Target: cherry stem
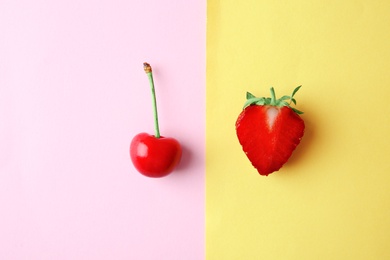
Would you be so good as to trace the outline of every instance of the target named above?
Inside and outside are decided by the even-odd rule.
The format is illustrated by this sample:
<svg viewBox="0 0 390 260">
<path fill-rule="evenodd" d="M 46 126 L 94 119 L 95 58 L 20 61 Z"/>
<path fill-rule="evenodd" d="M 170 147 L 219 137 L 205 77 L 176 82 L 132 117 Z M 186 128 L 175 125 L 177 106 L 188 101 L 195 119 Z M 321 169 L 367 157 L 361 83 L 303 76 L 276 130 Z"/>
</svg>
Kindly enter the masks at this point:
<svg viewBox="0 0 390 260">
<path fill-rule="evenodd" d="M 152 94 L 153 107 L 154 117 L 155 135 L 156 138 L 160 138 L 160 134 L 159 127 L 158 119 L 157 106 L 156 97 L 154 85 L 152 70 L 151 65 L 145 62 L 144 65 L 144 70 L 146 73 L 148 77 L 151 90 Z"/>
</svg>

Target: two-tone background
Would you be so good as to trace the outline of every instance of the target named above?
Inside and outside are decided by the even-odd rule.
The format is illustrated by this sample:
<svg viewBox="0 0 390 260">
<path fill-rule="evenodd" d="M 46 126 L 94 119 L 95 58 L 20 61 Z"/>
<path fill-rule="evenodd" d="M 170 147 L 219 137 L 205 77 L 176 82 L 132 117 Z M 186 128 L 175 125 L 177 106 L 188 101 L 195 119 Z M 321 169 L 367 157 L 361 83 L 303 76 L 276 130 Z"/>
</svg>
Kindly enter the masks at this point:
<svg viewBox="0 0 390 260">
<path fill-rule="evenodd" d="M 85 259 L 389 259 L 390 255 L 388 244 L 390 237 L 390 107 L 388 103 L 390 92 L 390 4 L 386 1 L 241 1 L 106 1 L 25 1 L 0 0 L 0 259 L 10 260 Z M 305 111 L 306 132 L 302 142 L 286 165 L 278 172 L 266 177 L 259 176 L 242 152 L 235 135 L 234 125 L 248 90 L 257 96 L 268 95 L 271 85 L 279 96 L 289 94 L 298 84 L 303 86 L 296 96 L 298 109 Z M 183 159 L 177 171 L 163 179 L 149 179 L 138 174 L 130 162 L 128 151 L 131 138 L 139 132 L 153 132 L 152 106 L 148 82 L 141 64 L 146 61 L 153 65 L 162 135 L 176 137 L 183 146 Z"/>
</svg>

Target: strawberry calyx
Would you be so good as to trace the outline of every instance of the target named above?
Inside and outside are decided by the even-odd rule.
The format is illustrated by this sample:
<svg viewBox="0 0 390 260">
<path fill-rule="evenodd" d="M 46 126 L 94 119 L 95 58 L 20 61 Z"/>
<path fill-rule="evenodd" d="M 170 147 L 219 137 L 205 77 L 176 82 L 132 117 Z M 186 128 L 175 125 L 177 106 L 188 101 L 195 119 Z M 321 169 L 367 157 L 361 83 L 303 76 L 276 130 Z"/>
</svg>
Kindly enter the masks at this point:
<svg viewBox="0 0 390 260">
<path fill-rule="evenodd" d="M 252 94 L 249 92 L 246 93 L 246 101 L 243 108 L 244 109 L 249 106 L 254 105 L 267 105 L 279 107 L 283 107 L 286 106 L 292 109 L 295 113 L 299 114 L 303 114 L 303 112 L 298 110 L 298 109 L 291 107 L 291 103 L 295 103 L 293 104 L 296 105 L 296 100 L 294 96 L 301 87 L 302 86 L 297 86 L 294 90 L 290 96 L 286 95 L 278 99 L 276 99 L 275 91 L 273 87 L 270 88 L 271 97 L 257 97 Z"/>
</svg>

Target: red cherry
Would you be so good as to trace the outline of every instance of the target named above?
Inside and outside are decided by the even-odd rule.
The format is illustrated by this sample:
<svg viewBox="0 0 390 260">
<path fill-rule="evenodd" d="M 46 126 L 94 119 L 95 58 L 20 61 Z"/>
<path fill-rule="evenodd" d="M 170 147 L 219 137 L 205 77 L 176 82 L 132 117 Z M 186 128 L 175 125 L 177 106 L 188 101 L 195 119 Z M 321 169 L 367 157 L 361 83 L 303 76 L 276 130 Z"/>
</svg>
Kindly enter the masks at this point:
<svg viewBox="0 0 390 260">
<path fill-rule="evenodd" d="M 148 77 L 152 94 L 155 128 L 155 135 L 150 135 L 146 133 L 141 133 L 135 136 L 132 141 L 130 147 L 130 157 L 136 169 L 142 174 L 149 177 L 162 177 L 167 175 L 172 172 L 181 159 L 182 151 L 181 147 L 178 141 L 173 138 L 164 137 L 160 135 L 158 120 L 156 98 L 153 79 L 152 70 L 151 66 L 147 63 L 144 63 L 144 70 Z"/>
<path fill-rule="evenodd" d="M 140 133 L 133 138 L 130 147 L 130 153 L 131 159 L 136 169 L 142 174 L 148 177 L 152 177 L 156 178 L 165 176 L 172 172 L 181 159 L 182 151 L 180 144 L 176 139 L 160 136 L 160 138 L 156 138 L 155 136 L 144 133 Z"/>
</svg>

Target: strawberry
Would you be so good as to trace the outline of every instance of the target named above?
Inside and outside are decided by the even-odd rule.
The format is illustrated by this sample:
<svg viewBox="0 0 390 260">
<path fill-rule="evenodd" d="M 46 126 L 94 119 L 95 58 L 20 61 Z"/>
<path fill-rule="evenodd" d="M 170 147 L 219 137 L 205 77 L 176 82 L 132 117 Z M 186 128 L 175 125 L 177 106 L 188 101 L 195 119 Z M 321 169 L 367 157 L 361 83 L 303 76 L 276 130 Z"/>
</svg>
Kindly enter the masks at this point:
<svg viewBox="0 0 390 260">
<path fill-rule="evenodd" d="M 303 137 L 305 126 L 304 122 L 300 116 L 303 112 L 291 107 L 291 103 L 297 104 L 294 96 L 301 86 L 299 86 L 293 92 L 291 96 L 284 96 L 276 100 L 274 88 L 270 88 L 271 98 L 256 97 L 247 91 L 247 101 L 245 102 L 243 110 L 238 117 L 236 124 L 236 131 L 238 139 L 245 153 L 252 164 L 256 168 L 260 175 L 268 176 L 272 172 L 277 171 L 285 164 Z"/>
</svg>

